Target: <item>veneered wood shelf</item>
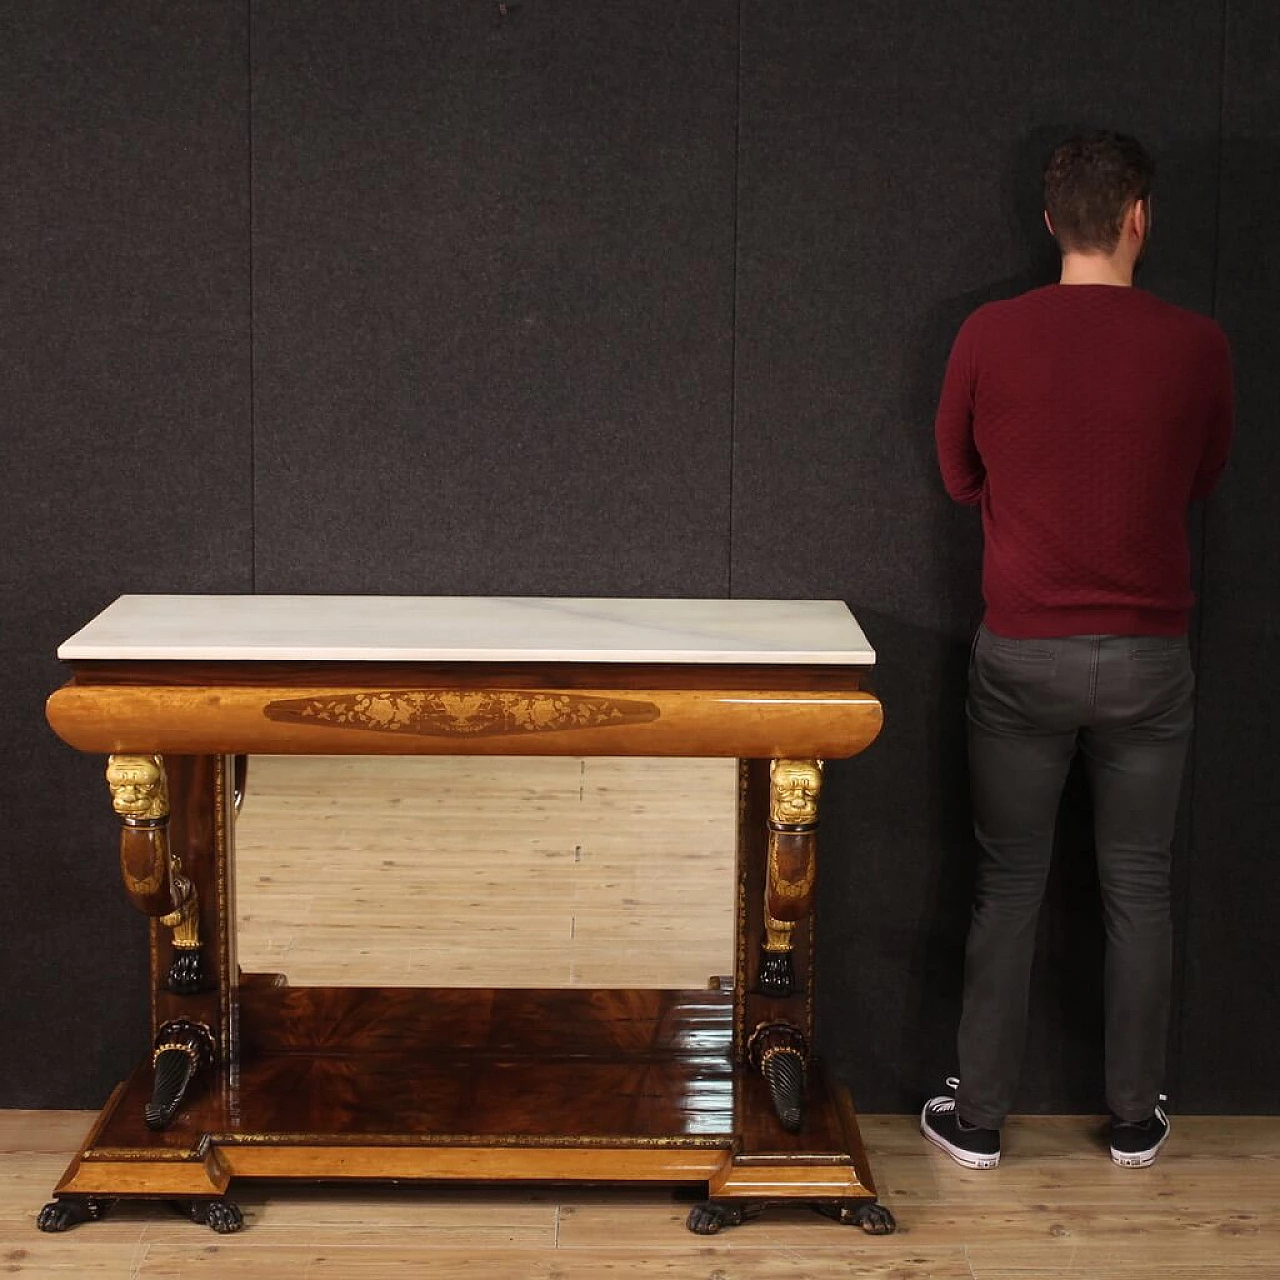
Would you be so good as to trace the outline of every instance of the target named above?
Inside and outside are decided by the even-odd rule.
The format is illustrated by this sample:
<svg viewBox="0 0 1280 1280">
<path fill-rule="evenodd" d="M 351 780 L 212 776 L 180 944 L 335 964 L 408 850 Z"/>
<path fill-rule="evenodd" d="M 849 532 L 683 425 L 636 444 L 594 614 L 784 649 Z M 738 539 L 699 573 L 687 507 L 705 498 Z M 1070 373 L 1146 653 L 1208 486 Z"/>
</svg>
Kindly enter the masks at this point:
<svg viewBox="0 0 1280 1280">
<path fill-rule="evenodd" d="M 205 1077 L 167 1129 L 154 1133 L 142 1121 L 151 1086 L 151 1065 L 145 1061 L 118 1091 L 60 1191 L 90 1192 L 109 1186 L 119 1195 L 132 1176 L 154 1193 L 159 1180 L 177 1194 L 222 1191 L 233 1176 L 337 1180 L 483 1181 L 494 1179 L 711 1182 L 759 1165 L 751 1185 L 774 1177 L 770 1165 L 786 1165 L 789 1178 L 834 1184 L 822 1194 L 874 1194 L 853 1167 L 866 1168 L 849 1102 L 813 1071 L 805 1128 L 790 1135 L 773 1122 L 764 1083 L 754 1069 L 733 1061 L 732 992 L 617 989 L 291 988 L 246 976 L 241 985 L 241 1055 L 238 1079 Z"/>
</svg>

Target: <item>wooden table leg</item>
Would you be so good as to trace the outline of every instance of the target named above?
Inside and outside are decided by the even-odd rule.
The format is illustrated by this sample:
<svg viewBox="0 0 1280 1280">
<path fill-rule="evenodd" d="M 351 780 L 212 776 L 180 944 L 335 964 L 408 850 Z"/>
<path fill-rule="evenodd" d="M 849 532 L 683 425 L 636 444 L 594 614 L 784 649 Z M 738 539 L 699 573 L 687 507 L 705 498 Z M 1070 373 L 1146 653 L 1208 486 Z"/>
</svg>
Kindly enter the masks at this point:
<svg viewBox="0 0 1280 1280">
<path fill-rule="evenodd" d="M 816 837 L 823 768 L 821 760 L 743 761 L 739 813 L 739 887 L 734 1044 L 740 1074 L 736 1080 L 738 1148 L 730 1165 L 709 1184 L 709 1198 L 692 1209 L 686 1223 L 693 1232 L 708 1235 L 752 1219 L 770 1205 L 802 1204 L 875 1235 L 894 1230 L 893 1215 L 879 1203 L 848 1092 L 813 1062 L 813 898 L 816 879 Z"/>
</svg>

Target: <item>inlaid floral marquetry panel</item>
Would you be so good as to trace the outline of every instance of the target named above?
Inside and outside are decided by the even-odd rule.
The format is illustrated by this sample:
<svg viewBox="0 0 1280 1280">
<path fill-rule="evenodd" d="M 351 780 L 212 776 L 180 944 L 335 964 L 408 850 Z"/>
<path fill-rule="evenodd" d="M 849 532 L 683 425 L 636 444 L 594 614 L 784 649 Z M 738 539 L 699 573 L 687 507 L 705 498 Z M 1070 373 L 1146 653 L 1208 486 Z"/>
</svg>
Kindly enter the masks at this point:
<svg viewBox="0 0 1280 1280">
<path fill-rule="evenodd" d="M 282 700 L 267 705 L 267 719 L 421 736 L 467 737 L 498 736 L 564 731 L 650 722 L 658 717 L 658 710 L 651 702 L 539 691 L 456 691 L 391 690 L 343 695 Z"/>
</svg>

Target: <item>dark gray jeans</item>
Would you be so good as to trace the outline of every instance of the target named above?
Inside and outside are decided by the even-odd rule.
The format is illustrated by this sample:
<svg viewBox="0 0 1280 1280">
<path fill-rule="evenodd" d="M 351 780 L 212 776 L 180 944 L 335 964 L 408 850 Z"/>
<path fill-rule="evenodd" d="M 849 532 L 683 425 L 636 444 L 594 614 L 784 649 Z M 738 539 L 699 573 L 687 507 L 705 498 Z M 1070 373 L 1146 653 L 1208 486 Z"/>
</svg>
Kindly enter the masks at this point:
<svg viewBox="0 0 1280 1280">
<path fill-rule="evenodd" d="M 1120 1120 L 1147 1119 L 1158 1100 L 1164 1070 L 1171 978 L 1170 851 L 1192 718 L 1193 677 L 1186 638 L 1083 636 L 1038 640 L 1007 640 L 982 627 L 973 645 L 967 710 L 975 832 L 982 851 L 966 958 L 964 1004 L 958 1039 L 959 1072 L 958 1111 L 969 1122 L 998 1129 L 1013 1104 L 1024 1049 L 1029 981 L 1039 913 L 1051 860 L 1057 812 L 1068 769 L 1078 749 L 1083 755 L 1092 790 L 1096 848 L 1105 924 L 1105 1073 L 1108 1105 Z"/>
</svg>

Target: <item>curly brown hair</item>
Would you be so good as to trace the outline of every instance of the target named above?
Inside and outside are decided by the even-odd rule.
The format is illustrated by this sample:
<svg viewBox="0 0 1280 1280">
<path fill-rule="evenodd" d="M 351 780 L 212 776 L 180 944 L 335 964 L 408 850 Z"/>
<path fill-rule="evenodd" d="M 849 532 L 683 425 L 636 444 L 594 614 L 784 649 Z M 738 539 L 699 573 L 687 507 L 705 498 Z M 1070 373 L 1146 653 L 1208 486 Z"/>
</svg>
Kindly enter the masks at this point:
<svg viewBox="0 0 1280 1280">
<path fill-rule="evenodd" d="M 1044 170 L 1044 201 L 1056 239 L 1063 251 L 1099 251 L 1111 254 L 1117 247 L 1126 210 L 1133 202 L 1149 198 L 1154 171 L 1153 163 L 1141 144 L 1131 136 L 1109 131 L 1096 131 L 1075 136 L 1061 143 L 1050 155 Z"/>
</svg>

